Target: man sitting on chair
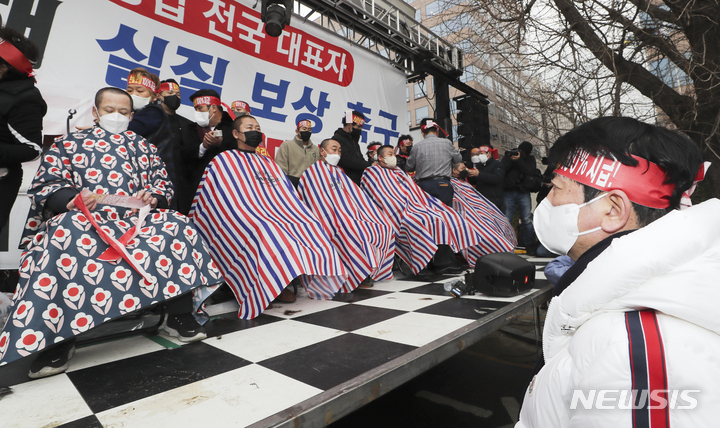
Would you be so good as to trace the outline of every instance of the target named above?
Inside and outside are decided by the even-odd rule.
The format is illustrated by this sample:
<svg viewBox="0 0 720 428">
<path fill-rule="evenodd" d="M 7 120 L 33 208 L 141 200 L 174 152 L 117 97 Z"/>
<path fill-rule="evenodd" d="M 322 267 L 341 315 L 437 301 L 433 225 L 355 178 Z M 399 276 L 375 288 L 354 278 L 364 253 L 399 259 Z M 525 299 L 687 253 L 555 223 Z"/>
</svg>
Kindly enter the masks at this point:
<svg viewBox="0 0 720 428">
<path fill-rule="evenodd" d="M 378 149 L 378 165 L 367 169 L 362 178 L 362 187 L 382 210 L 395 229 L 396 251 L 400 258 L 411 267 L 413 274 L 428 277 L 427 265 L 432 259 L 436 273 L 458 274 L 463 270 L 455 266 L 453 253 L 481 243 L 483 238 L 460 216 L 437 199 L 428 194 L 415 184 L 406 172 L 396 167 L 397 159 L 391 146 L 383 146 Z M 444 247 L 443 255 L 439 250 Z"/>
<path fill-rule="evenodd" d="M 210 248 L 211 253 L 240 304 L 239 317 L 245 319 L 255 318 L 277 298 L 282 302 L 295 302 L 295 294 L 286 287 L 297 277 L 313 299 L 330 299 L 340 289 L 347 275 L 341 261 L 317 218 L 299 199 L 292 185 L 278 165 L 267 157 L 256 153 L 256 149 L 262 140 L 260 126 L 254 116 L 246 115 L 235 119 L 232 131 L 237 143 L 237 150 L 225 151 L 215 157 L 206 168 L 190 214 Z"/>
<path fill-rule="evenodd" d="M 388 219 L 372 201 L 337 165 L 341 156 L 341 146 L 336 140 L 326 139 L 320 145 L 321 160 L 310 166 L 302 175 L 298 189 L 300 197 L 319 219 L 344 264 L 349 275 L 348 279 L 341 290 L 348 293 L 358 287 L 365 288 L 372 287 L 375 280 L 392 279 L 392 267 L 394 255 L 394 231 Z"/>
<path fill-rule="evenodd" d="M 167 300 L 168 315 L 162 329 L 186 342 L 207 337 L 193 315 L 201 308 L 202 302 L 212 291 L 208 286 L 220 283 L 222 279 L 197 232 L 188 218 L 177 212 L 155 208 L 167 207 L 174 194 L 164 166 L 155 147 L 133 132 L 126 130 L 132 115 L 132 99 L 125 91 L 115 88 L 104 88 L 97 92 L 93 114 L 99 123 L 88 131 L 59 137 L 45 155 L 28 192 L 32 202 L 21 244 L 25 251 L 21 257 L 20 280 L 13 299 L 12 314 L 0 335 L 0 365 L 40 351 L 30 368 L 29 376 L 34 379 L 66 371 L 75 348 L 75 337 L 105 322 Z M 111 195 L 115 198 L 116 206 L 105 205 Z"/>
</svg>

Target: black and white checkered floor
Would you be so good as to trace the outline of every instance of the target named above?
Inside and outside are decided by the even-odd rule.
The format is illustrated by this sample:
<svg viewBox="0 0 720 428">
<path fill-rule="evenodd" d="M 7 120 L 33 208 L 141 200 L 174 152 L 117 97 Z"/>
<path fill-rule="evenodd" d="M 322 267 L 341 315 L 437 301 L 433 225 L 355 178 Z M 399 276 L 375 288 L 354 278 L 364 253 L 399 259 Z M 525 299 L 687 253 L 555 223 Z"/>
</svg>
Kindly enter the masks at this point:
<svg viewBox="0 0 720 428">
<path fill-rule="evenodd" d="M 0 385 L 11 386 L 14 392 L 0 399 L 0 427 L 101 427 L 198 426 L 243 427 L 272 415 L 429 343 L 523 297 L 493 298 L 479 294 L 456 299 L 444 292 L 442 283 L 455 278 L 446 276 L 433 283 L 398 279 L 376 283 L 374 288 L 339 295 L 331 301 L 312 300 L 301 290 L 296 303 L 275 306 L 252 321 L 239 320 L 234 313 L 214 317 L 206 326 L 209 338 L 187 345 L 163 335 L 150 336 L 138 335 L 78 348 L 67 373 L 33 381 L 27 379 L 27 364 L 13 364 L 0 368 Z M 536 279 L 545 279 L 540 269 Z M 534 259 L 541 263 L 550 259 Z"/>
</svg>

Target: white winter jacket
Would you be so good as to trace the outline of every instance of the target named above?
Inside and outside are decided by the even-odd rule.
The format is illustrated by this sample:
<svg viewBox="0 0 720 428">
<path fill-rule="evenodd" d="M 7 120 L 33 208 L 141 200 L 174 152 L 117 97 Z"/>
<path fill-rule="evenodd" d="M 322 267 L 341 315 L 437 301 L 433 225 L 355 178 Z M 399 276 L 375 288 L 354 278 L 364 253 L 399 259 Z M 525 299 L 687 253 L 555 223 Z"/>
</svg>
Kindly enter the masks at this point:
<svg viewBox="0 0 720 428">
<path fill-rule="evenodd" d="M 667 417 L 670 427 L 720 427 L 720 200 L 713 199 L 682 211 L 675 211 L 639 230 L 614 240 L 561 295 L 551 301 L 544 326 L 543 349 L 546 363 L 526 392 L 517 428 L 532 427 L 609 427 L 616 428 L 633 427 L 633 411 L 622 404 L 623 392 L 632 390 L 633 382 L 625 312 L 648 309 L 655 309 L 664 353 L 665 378 L 670 391 Z M 650 410 L 655 418 L 659 410 Z M 571 409 L 575 393 L 575 410 Z M 641 376 L 635 372 L 636 382 Z"/>
</svg>

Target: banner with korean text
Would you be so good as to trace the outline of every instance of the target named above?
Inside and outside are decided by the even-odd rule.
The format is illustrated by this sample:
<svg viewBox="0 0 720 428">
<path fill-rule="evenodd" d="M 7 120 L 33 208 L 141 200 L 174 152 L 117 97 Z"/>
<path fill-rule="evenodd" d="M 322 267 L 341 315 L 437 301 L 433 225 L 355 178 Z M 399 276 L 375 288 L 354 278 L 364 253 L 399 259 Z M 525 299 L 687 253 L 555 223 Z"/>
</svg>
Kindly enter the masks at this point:
<svg viewBox="0 0 720 428">
<path fill-rule="evenodd" d="M 380 58 L 295 15 L 280 37 L 272 38 L 263 32 L 259 1 L 208 0 L 45 0 L 37 2 L 34 9 L 25 7 L 28 2 L 14 0 L 8 8 L 0 6 L 0 12 L 8 25 L 28 35 L 45 52 L 35 79 L 48 105 L 44 132 L 49 135 L 65 133 L 68 110 L 75 109 L 78 113 L 71 122 L 71 126 L 91 125 L 92 96 L 102 86 L 125 87 L 129 69 L 143 67 L 164 79 L 173 78 L 179 82 L 182 94 L 182 105 L 178 113 L 192 120 L 194 116 L 189 95 L 200 89 L 215 89 L 228 106 L 234 100 L 247 101 L 267 138 L 268 153 L 273 157 L 275 148 L 284 140 L 293 138 L 297 121 L 308 119 L 313 122 L 313 140 L 316 144 L 332 135 L 339 126 L 344 111 L 351 109 L 363 112 L 368 118 L 361 142 L 377 141 L 395 145 L 398 135 L 409 131 L 405 119 L 404 74 Z"/>
</svg>

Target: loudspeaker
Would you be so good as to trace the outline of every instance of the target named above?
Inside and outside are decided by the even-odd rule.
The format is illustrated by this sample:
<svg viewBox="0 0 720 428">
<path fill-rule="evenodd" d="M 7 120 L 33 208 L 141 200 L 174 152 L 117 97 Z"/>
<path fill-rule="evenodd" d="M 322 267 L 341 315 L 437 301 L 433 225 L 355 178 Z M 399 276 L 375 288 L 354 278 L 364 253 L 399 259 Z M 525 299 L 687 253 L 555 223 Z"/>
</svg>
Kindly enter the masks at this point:
<svg viewBox="0 0 720 428">
<path fill-rule="evenodd" d="M 535 276 L 535 266 L 523 258 L 510 252 L 491 254 L 484 256 L 477 260 L 472 282 L 477 292 L 498 297 L 511 297 L 524 293 L 529 290 L 534 286 Z"/>
</svg>

